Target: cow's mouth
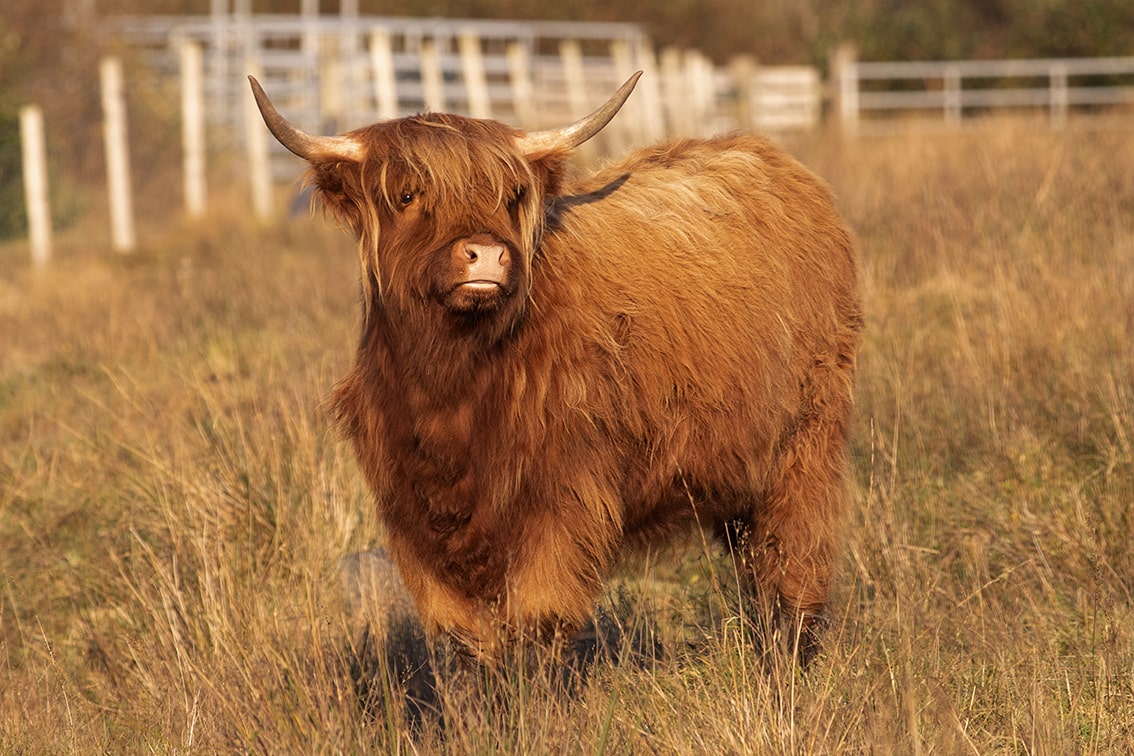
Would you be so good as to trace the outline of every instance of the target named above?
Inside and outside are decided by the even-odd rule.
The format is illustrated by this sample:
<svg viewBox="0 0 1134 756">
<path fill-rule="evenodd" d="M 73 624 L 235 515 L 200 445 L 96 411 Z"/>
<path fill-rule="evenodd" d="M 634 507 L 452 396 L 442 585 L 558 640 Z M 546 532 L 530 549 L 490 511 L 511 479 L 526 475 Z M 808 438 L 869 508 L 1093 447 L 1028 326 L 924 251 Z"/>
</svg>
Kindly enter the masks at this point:
<svg viewBox="0 0 1134 756">
<path fill-rule="evenodd" d="M 477 278 L 455 284 L 441 302 L 451 311 L 468 313 L 493 311 L 503 306 L 504 302 L 509 298 L 509 292 L 505 282 L 484 278 Z"/>
<path fill-rule="evenodd" d="M 476 291 L 490 291 L 496 289 L 502 289 L 503 285 L 501 282 L 487 279 L 477 279 L 475 280 L 463 282 L 457 285 L 456 289 Z"/>
</svg>

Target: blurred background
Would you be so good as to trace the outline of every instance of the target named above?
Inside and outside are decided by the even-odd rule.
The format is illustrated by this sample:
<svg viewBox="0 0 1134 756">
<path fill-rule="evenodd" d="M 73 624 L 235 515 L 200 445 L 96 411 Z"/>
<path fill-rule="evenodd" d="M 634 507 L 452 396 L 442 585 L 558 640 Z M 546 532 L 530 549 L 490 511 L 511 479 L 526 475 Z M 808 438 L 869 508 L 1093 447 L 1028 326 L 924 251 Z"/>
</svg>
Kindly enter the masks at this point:
<svg viewBox="0 0 1134 756">
<path fill-rule="evenodd" d="M 610 151 L 673 132 L 715 132 L 739 127 L 775 131 L 779 123 L 740 112 L 750 105 L 736 92 L 753 92 L 755 65 L 765 72 L 764 90 L 789 87 L 805 112 L 787 117 L 811 126 L 838 106 L 834 79 L 840 53 L 859 61 L 930 61 L 1125 56 L 1134 33 L 1134 4 L 1121 0 L 936 0 L 914 3 L 891 0 L 732 0 L 643 2 L 636 0 L 533 2 L 529 0 L 322 0 L 13 0 L 0 9 L 0 240 L 27 234 L 20 166 L 18 110 L 31 102 L 43 108 L 53 224 L 64 228 L 101 201 L 85 190 L 104 184 L 102 117 L 97 73 L 99 58 L 112 53 L 125 58 L 130 167 L 142 204 L 176 200 L 171 191 L 155 191 L 155 187 L 177 186 L 181 144 L 177 44 L 193 35 L 205 50 L 211 171 L 218 153 L 242 149 L 243 48 L 233 47 L 240 19 L 318 19 L 358 24 L 356 51 L 364 57 L 372 43 L 366 35 L 375 18 L 419 19 L 425 23 L 396 30 L 392 48 L 400 86 L 407 82 L 407 55 L 418 53 L 432 26 L 450 19 L 560 21 L 633 25 L 602 27 L 580 52 L 580 69 L 591 69 L 595 43 L 621 39 L 631 44 L 624 67 L 643 68 L 643 53 L 664 70 L 645 79 L 630 107 L 666 107 L 666 68 L 705 72 L 707 95 L 670 89 L 668 123 L 600 146 Z M 316 40 L 322 52 L 303 61 L 310 79 L 299 92 L 293 69 L 266 70 L 266 83 L 283 111 L 304 128 L 335 131 L 374 120 L 366 108 L 330 113 L 311 98 L 326 97 L 327 26 Z M 537 31 L 500 31 L 483 42 L 484 55 L 503 58 L 503 45 L 518 38 L 534 56 L 548 53 L 547 23 Z M 588 76 L 575 110 L 602 97 L 625 76 L 616 63 L 606 78 Z M 256 32 L 261 59 L 274 44 L 276 54 L 306 45 L 296 32 Z M 537 57 L 532 77 L 537 95 L 570 97 L 564 80 L 540 73 Z M 725 101 L 732 110 L 697 124 L 683 122 L 699 101 Z M 924 87 L 947 100 L 948 74 L 933 73 L 933 81 L 911 84 L 909 77 L 880 88 Z M 226 18 L 228 42 L 200 31 L 202 20 Z M 457 26 L 439 36 L 442 55 L 457 58 Z M 421 93 L 401 96 L 401 114 L 431 105 Z M 535 107 L 550 120 L 579 115 L 565 106 L 563 116 L 546 102 Z M 796 66 L 785 85 L 771 78 L 773 67 Z M 523 126 L 518 107 L 489 114 Z M 445 62 L 440 78 L 451 88 L 460 74 Z M 277 153 L 276 178 L 292 178 L 281 153 Z M 229 45 L 227 69 L 215 61 L 219 45 Z M 444 109 L 469 111 L 467 103 L 450 98 Z M 560 46 L 573 32 L 556 30 L 551 41 Z M 492 99 L 494 70 L 490 59 L 486 75 Z M 185 36 L 184 29 L 196 19 L 199 31 Z M 346 79 L 348 91 L 366 82 Z M 247 172 L 238 160 L 235 174 Z"/>
</svg>

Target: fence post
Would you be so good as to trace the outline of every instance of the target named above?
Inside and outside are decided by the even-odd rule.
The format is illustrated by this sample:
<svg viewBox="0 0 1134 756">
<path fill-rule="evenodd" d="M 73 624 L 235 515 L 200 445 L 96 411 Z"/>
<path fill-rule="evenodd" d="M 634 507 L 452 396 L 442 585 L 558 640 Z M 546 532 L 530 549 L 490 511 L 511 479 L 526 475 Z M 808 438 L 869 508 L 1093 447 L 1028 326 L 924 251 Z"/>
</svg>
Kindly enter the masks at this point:
<svg viewBox="0 0 1134 756">
<path fill-rule="evenodd" d="M 268 220 L 273 213 L 272 180 L 269 147 L 266 128 L 250 88 L 246 87 L 244 95 L 244 116 L 249 175 L 253 204 L 254 215 L 261 220 Z M 261 67 L 258 59 L 251 59 L 246 62 L 246 69 L 260 81 L 263 77 Z"/>
<path fill-rule="evenodd" d="M 690 135 L 692 131 L 688 86 L 686 80 L 686 73 L 681 62 L 681 52 L 675 48 L 670 47 L 663 50 L 660 57 L 663 108 L 665 113 L 668 133 L 672 135 Z"/>
<path fill-rule="evenodd" d="M 180 46 L 181 102 L 182 110 L 183 181 L 186 209 L 189 217 L 198 218 L 204 214 L 206 202 L 204 97 L 203 82 L 203 53 L 199 43 L 185 39 Z"/>
<path fill-rule="evenodd" d="M 560 44 L 560 57 L 563 68 L 570 116 L 571 119 L 579 118 L 587 113 L 587 105 L 586 88 L 582 50 L 579 41 L 571 39 L 563 39 Z"/>
<path fill-rule="evenodd" d="M 943 76 L 943 98 L 944 114 L 946 123 L 953 127 L 959 126 L 963 117 L 962 98 L 962 81 L 960 71 L 954 66 L 946 66 Z"/>
<path fill-rule="evenodd" d="M 844 132 L 853 135 L 858 131 L 860 117 L 859 102 L 859 86 L 857 70 L 857 51 L 853 44 L 843 42 L 836 49 L 831 61 L 831 78 L 834 80 L 840 123 Z"/>
<path fill-rule="evenodd" d="M 111 221 L 112 243 L 115 252 L 126 253 L 133 251 L 136 245 L 132 205 L 123 78 L 121 63 L 117 57 L 108 57 L 100 60 L 100 76 L 109 199 Z"/>
<path fill-rule="evenodd" d="M 508 44 L 507 54 L 514 112 L 517 126 L 529 130 L 537 128 L 536 113 L 527 49 L 520 42 L 514 41 Z"/>
<path fill-rule="evenodd" d="M 733 80 L 736 92 L 736 119 L 738 128 L 746 130 L 756 128 L 757 115 L 757 104 L 754 100 L 753 93 L 758 67 L 756 57 L 749 55 L 742 55 L 734 57 L 730 62 L 729 70 Z"/>
<path fill-rule="evenodd" d="M 320 46 L 319 23 L 319 0 L 300 0 L 300 15 L 303 29 L 301 41 L 301 49 L 305 56 L 313 57 L 319 54 Z"/>
<path fill-rule="evenodd" d="M 205 48 L 207 59 L 206 63 L 207 89 L 209 100 L 209 109 L 223 115 L 224 121 L 234 121 L 240 111 L 234 112 L 233 101 L 228 95 L 231 91 L 232 79 L 238 78 L 237 73 L 231 70 L 229 54 L 232 44 L 232 35 L 231 20 L 228 14 L 229 0 L 210 0 L 210 14 L 207 32 L 201 31 L 208 36 L 208 42 Z"/>
<path fill-rule="evenodd" d="M 607 127 L 609 151 L 616 154 L 624 152 L 632 145 L 641 139 L 643 117 L 639 97 L 631 97 L 621 111 L 622 115 L 611 124 L 614 128 Z M 610 53 L 616 77 L 616 86 L 619 86 L 635 72 L 628 42 L 623 39 L 615 39 L 610 44 Z"/>
<path fill-rule="evenodd" d="M 341 36 L 329 33 L 321 36 L 318 49 L 319 83 L 318 89 L 319 103 L 319 130 L 325 133 L 336 133 L 346 130 L 344 99 L 344 59 L 340 48 Z"/>
<path fill-rule="evenodd" d="M 28 105 L 20 108 L 19 115 L 22 150 L 22 164 L 26 206 L 33 264 L 37 267 L 42 267 L 50 261 L 52 250 L 51 226 L 43 119 L 41 108 L 37 105 Z"/>
<path fill-rule="evenodd" d="M 656 57 L 649 41 L 643 37 L 636 42 L 636 58 L 643 75 L 635 90 L 640 99 L 642 116 L 642 138 L 645 143 L 652 143 L 662 138 L 665 132 L 665 123 L 661 95 L 661 84 Z"/>
<path fill-rule="evenodd" d="M 579 41 L 571 39 L 563 39 L 560 44 L 560 57 L 563 68 L 569 109 L 569 122 L 582 117 L 588 113 L 587 105 L 586 86 L 582 51 Z M 576 154 L 588 160 L 594 157 L 595 148 L 592 142 L 585 142 L 576 149 Z"/>
<path fill-rule="evenodd" d="M 697 50 L 690 49 L 685 51 L 683 56 L 686 80 L 690 102 L 685 105 L 692 111 L 691 134 L 709 135 L 716 129 L 713 120 L 716 114 L 716 99 L 715 74 L 712 64 Z"/>
<path fill-rule="evenodd" d="M 343 81 L 344 97 L 341 129 L 355 128 L 359 121 L 367 120 L 364 106 L 365 76 L 365 69 L 360 63 L 360 46 L 358 21 L 359 9 L 358 0 L 340 0 L 339 46 L 344 60 Z"/>
<path fill-rule="evenodd" d="M 1067 67 L 1065 63 L 1054 63 L 1049 73 L 1050 85 L 1050 111 L 1052 128 L 1059 130 L 1065 128 L 1067 124 L 1069 104 L 1068 77 Z"/>
<path fill-rule="evenodd" d="M 427 39 L 421 41 L 420 57 L 422 84 L 425 110 L 442 113 L 445 109 L 444 86 L 439 48 L 436 39 Z"/>
<path fill-rule="evenodd" d="M 462 68 L 462 77 L 465 88 L 469 115 L 475 118 L 492 118 L 491 108 L 479 36 L 469 29 L 460 34 L 458 41 Z"/>
<path fill-rule="evenodd" d="M 378 27 L 371 30 L 370 41 L 370 53 L 379 121 L 398 118 L 398 97 L 391 37 L 386 29 Z"/>
</svg>

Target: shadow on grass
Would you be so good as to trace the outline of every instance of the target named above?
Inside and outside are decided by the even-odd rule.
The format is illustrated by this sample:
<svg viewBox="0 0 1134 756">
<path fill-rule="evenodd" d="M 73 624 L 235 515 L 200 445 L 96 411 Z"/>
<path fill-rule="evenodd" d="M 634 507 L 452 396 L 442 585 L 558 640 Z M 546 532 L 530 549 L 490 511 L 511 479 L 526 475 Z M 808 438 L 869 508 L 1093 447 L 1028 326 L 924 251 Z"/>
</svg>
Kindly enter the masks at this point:
<svg viewBox="0 0 1134 756">
<path fill-rule="evenodd" d="M 722 642 L 732 642 L 705 626 L 694 637 L 676 641 L 674 631 L 662 633 L 663 618 L 644 609 L 639 599 L 618 592 L 573 638 L 547 642 L 520 642 L 511 647 L 504 658 L 491 665 L 477 664 L 445 642 L 428 640 L 395 566 L 382 548 L 343 557 L 339 567 L 348 608 L 354 618 L 354 636 L 344 649 L 351 681 L 360 707 L 369 719 L 416 734 L 431 730 L 443 737 L 455 718 L 505 713 L 518 700 L 534 695 L 546 695 L 563 704 L 580 696 L 598 668 L 651 672 L 661 666 L 705 665 L 718 658 Z M 768 679 L 782 679 L 784 671 L 798 672 L 791 628 L 758 612 L 746 601 L 747 608 L 730 625 L 736 631 L 725 632 L 751 654 Z"/>
<path fill-rule="evenodd" d="M 565 643 L 521 643 L 493 666 L 480 664 L 455 651 L 448 641 L 430 642 L 414 617 L 398 616 L 381 631 L 372 624 L 364 625 L 346 651 L 351 681 L 361 708 L 370 718 L 403 725 L 412 733 L 434 728 L 443 733 L 446 728 L 446 718 L 455 708 L 497 712 L 507 708 L 511 700 L 529 694 L 535 687 L 565 702 L 582 692 L 597 666 L 648 668 L 668 658 L 653 629 L 636 620 L 631 624 L 630 609 L 625 616 L 618 617 L 600 611 L 574 638 Z"/>
</svg>

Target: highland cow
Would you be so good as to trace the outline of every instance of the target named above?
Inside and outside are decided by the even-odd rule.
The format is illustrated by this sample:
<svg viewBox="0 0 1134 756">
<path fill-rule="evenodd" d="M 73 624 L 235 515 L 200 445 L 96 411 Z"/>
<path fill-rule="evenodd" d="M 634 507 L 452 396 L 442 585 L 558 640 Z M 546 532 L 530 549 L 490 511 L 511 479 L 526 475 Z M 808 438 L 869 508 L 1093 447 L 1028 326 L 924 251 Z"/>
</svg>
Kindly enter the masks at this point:
<svg viewBox="0 0 1134 756">
<path fill-rule="evenodd" d="M 847 443 L 854 365 L 863 327 L 854 245 L 825 184 L 766 139 L 752 135 L 677 140 L 642 149 L 583 178 L 568 177 L 571 151 L 603 128 L 631 94 L 636 74 L 599 111 L 563 129 L 525 133 L 496 121 L 433 113 L 381 122 L 334 137 L 307 135 L 283 119 L 253 78 L 255 96 L 269 129 L 283 145 L 310 163 L 309 179 L 326 209 L 358 235 L 362 282 L 361 336 L 354 367 L 337 388 L 334 404 L 379 506 L 390 549 L 430 635 L 451 637 L 477 658 L 490 658 L 515 638 L 570 632 L 589 617 L 620 551 L 666 541 L 695 528 L 728 541 L 754 594 L 812 649 L 831 585 L 840 517 L 847 499 Z"/>
</svg>

